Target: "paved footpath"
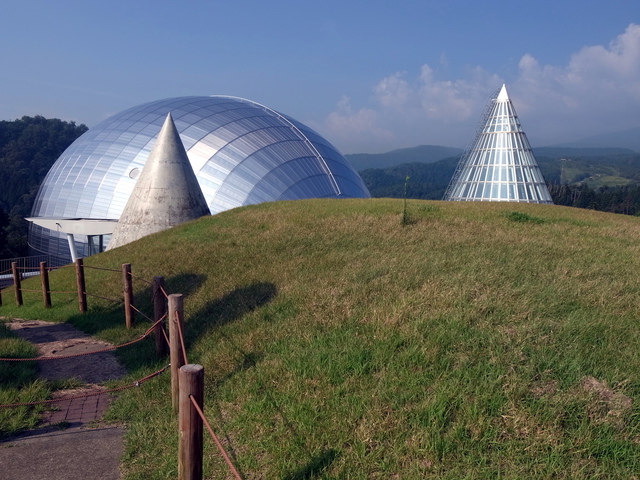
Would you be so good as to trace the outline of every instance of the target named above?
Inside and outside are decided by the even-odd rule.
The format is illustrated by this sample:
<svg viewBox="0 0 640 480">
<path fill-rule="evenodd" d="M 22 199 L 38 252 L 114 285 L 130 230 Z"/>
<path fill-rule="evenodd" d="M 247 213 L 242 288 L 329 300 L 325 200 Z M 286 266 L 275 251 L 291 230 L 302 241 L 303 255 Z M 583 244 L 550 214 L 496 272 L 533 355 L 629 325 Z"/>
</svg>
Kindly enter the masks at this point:
<svg viewBox="0 0 640 480">
<path fill-rule="evenodd" d="M 120 462 L 124 449 L 123 442 L 124 430 L 121 426 L 106 425 L 101 421 L 110 399 L 109 394 L 98 394 L 87 397 L 55 402 L 56 408 L 44 414 L 39 428 L 0 442 L 0 477 L 4 480 L 76 480 L 93 479 L 120 480 Z M 15 332 L 38 346 L 39 354 L 48 356 L 65 355 L 104 348 L 105 344 L 97 341 L 68 325 L 29 321 L 12 323 L 11 327 Z M 126 372 L 109 352 L 80 357 L 41 362 L 40 375 L 51 380 L 74 376 L 86 382 L 101 382 L 121 376 Z M 58 393 L 60 397 L 102 392 L 105 388 L 94 383 L 89 383 L 86 387 Z"/>
<path fill-rule="evenodd" d="M 32 431 L 0 444 L 0 477 L 4 480 L 75 480 L 92 479 L 119 480 L 121 476 L 119 471 L 120 459 L 123 453 L 123 429 L 116 426 L 89 428 L 78 426 L 64 430 Z"/>
</svg>

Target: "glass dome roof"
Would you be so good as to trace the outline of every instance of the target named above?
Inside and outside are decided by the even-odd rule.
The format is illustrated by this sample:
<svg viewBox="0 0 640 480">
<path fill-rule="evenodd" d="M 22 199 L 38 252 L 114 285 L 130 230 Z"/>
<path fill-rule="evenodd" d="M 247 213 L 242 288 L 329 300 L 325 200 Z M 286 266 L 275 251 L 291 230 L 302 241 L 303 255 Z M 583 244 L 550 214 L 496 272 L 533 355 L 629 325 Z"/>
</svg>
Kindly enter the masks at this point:
<svg viewBox="0 0 640 480">
<path fill-rule="evenodd" d="M 240 206 L 270 201 L 312 198 L 369 198 L 370 194 L 361 178 L 337 149 L 321 136 L 300 122 L 260 104 L 241 98 L 223 96 L 167 98 L 137 106 L 108 118 L 79 137 L 61 156 L 52 167 L 40 187 L 32 212 L 32 217 L 104 219 L 118 219 L 132 191 L 167 114 L 171 113 L 201 188 L 212 214 Z M 68 251 L 60 241 L 63 234 L 32 224 L 29 237 L 30 246 L 40 252 L 68 256 Z M 76 237 L 79 253 L 87 255 L 87 241 Z"/>
</svg>

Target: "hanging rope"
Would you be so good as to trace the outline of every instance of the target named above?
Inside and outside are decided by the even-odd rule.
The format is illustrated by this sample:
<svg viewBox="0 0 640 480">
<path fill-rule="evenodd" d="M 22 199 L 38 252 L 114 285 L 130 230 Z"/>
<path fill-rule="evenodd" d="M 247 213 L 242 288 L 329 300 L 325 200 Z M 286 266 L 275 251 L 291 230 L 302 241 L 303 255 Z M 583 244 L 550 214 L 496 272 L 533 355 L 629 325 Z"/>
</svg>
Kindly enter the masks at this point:
<svg viewBox="0 0 640 480">
<path fill-rule="evenodd" d="M 6 404 L 0 405 L 0 408 L 5 408 L 25 406 L 31 406 L 49 404 L 70 400 L 94 396 L 121 391 L 134 387 L 138 387 L 147 381 L 163 373 L 171 365 L 168 365 L 163 368 L 131 384 L 116 388 L 91 392 L 54 399 L 40 401 L 11 404 Z"/>
<path fill-rule="evenodd" d="M 33 361 L 56 360 L 72 358 L 94 354 L 107 352 L 116 350 L 117 349 L 134 344 L 149 336 L 155 327 L 157 325 L 163 321 L 166 316 L 165 315 L 156 322 L 142 335 L 136 339 L 119 345 L 107 347 L 99 350 L 61 356 L 28 358 L 0 358 L 0 361 L 11 361 L 18 362 Z"/>
<path fill-rule="evenodd" d="M 193 405 L 197 411 L 217 446 L 221 454 L 225 460 L 230 469 L 233 474 L 238 480 L 243 480 L 226 452 L 222 444 L 214 432 L 200 407 L 193 396 L 194 395 L 189 395 L 190 400 Z"/>
<path fill-rule="evenodd" d="M 121 270 L 119 270 L 107 268 L 98 267 L 86 265 L 83 264 L 83 268 L 106 271 L 112 272 L 121 273 Z"/>
<path fill-rule="evenodd" d="M 176 322 L 178 330 L 181 347 L 183 355 L 183 359 L 185 364 L 189 364 L 184 339 L 182 330 L 181 326 L 181 322 L 179 316 L 179 312 L 175 310 Z"/>
<path fill-rule="evenodd" d="M 141 277 L 129 272 L 128 274 L 134 279 L 139 280 L 148 285 L 153 285 L 153 283 Z"/>
</svg>

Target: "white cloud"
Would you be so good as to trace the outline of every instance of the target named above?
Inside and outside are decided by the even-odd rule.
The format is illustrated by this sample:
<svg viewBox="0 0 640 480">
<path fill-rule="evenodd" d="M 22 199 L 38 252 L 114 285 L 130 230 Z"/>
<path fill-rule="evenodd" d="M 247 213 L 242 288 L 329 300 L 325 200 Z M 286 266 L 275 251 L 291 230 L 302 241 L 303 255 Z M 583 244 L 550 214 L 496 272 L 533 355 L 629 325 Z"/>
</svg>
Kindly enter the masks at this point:
<svg viewBox="0 0 640 480">
<path fill-rule="evenodd" d="M 391 132 L 380 126 L 379 114 L 376 110 L 368 108 L 361 108 L 354 111 L 349 97 L 343 96 L 336 106 L 336 110 L 331 113 L 321 125 L 313 125 L 312 121 L 309 125 L 320 130 L 337 145 L 352 145 L 357 149 L 356 145 L 365 145 L 370 143 L 384 149 L 383 145 L 387 144 L 393 136 Z"/>
<path fill-rule="evenodd" d="M 640 25 L 632 24 L 607 46 L 587 46 L 572 55 L 566 66 L 544 65 L 528 53 L 523 54 L 518 65 L 518 75 L 507 86 L 528 136 L 544 143 L 567 141 L 595 134 L 637 127 L 640 120 Z M 318 128 L 330 138 L 345 152 L 362 151 L 376 151 L 431 143 L 440 145 L 463 146 L 472 134 L 483 107 L 489 96 L 504 83 L 498 73 L 491 73 L 479 66 L 467 71 L 465 78 L 454 79 L 440 78 L 441 72 L 426 64 L 421 67 L 418 75 L 412 77 L 406 72 L 396 72 L 382 79 L 373 87 L 370 105 L 353 109 L 347 96 L 343 98 L 336 108 Z"/>
<path fill-rule="evenodd" d="M 586 46 L 572 56 L 566 66 L 542 65 L 528 53 L 519 62 L 519 76 L 513 86 L 514 102 L 519 113 L 525 113 L 535 134 L 550 141 L 560 141 L 635 127 L 639 125 L 640 95 L 640 25 L 632 24 L 607 46 Z"/>
<path fill-rule="evenodd" d="M 383 79 L 374 87 L 374 93 L 377 100 L 382 107 L 394 109 L 403 108 L 410 104 L 413 94 L 412 88 L 404 78 L 406 73 L 402 72 L 398 72 Z"/>
</svg>

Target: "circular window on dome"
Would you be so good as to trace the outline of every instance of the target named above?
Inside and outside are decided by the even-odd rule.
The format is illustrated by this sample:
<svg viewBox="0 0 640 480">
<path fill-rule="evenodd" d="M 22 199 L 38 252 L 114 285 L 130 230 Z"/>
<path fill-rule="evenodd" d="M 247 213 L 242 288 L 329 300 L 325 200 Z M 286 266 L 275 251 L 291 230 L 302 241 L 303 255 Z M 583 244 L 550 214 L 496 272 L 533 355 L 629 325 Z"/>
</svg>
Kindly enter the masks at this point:
<svg viewBox="0 0 640 480">
<path fill-rule="evenodd" d="M 140 169 L 136 167 L 132 169 L 131 169 L 129 173 L 129 177 L 132 179 L 136 179 L 139 177 L 140 173 Z"/>
</svg>

